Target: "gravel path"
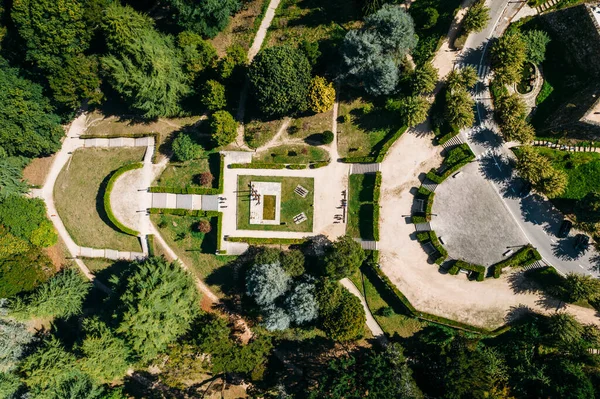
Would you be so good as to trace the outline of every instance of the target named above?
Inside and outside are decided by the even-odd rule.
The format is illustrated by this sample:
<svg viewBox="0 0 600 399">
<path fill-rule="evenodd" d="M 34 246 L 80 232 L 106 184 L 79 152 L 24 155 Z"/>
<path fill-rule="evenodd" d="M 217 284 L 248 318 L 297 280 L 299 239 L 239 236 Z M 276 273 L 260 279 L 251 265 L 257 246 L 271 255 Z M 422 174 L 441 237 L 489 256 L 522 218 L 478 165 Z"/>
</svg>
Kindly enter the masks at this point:
<svg viewBox="0 0 600 399">
<path fill-rule="evenodd" d="M 383 343 L 387 343 L 387 339 L 383 331 L 373 316 L 367 304 L 365 299 L 358 288 L 354 284 L 350 279 L 346 278 L 339 281 L 348 291 L 359 298 L 364 309 L 366 317 L 366 324 L 369 329 L 372 333 L 374 337 L 378 339 Z"/>
</svg>

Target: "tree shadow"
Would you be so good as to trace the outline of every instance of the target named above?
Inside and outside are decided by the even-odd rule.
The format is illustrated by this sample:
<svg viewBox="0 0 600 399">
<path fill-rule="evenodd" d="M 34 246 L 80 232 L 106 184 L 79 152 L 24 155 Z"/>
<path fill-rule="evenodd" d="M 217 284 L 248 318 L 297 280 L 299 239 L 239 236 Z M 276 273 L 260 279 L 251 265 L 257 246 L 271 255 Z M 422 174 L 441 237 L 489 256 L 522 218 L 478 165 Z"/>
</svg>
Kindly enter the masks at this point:
<svg viewBox="0 0 600 399">
<path fill-rule="evenodd" d="M 488 180 L 490 180 L 496 183 L 508 183 L 512 176 L 512 169 L 510 166 L 510 160 L 505 157 L 499 156 L 489 153 L 482 157 L 479 162 L 479 169 L 483 176 Z"/>
<path fill-rule="evenodd" d="M 508 324 L 513 324 L 524 318 L 534 315 L 536 312 L 528 306 L 520 304 L 516 306 L 511 306 L 509 311 L 504 318 L 505 322 Z"/>
<path fill-rule="evenodd" d="M 469 138 L 475 143 L 488 149 L 495 150 L 500 148 L 503 144 L 503 140 L 501 136 L 496 132 L 487 126 L 483 125 L 473 130 Z"/>
<path fill-rule="evenodd" d="M 520 203 L 521 207 L 521 212 L 526 222 L 528 222 L 539 225 L 543 224 L 543 219 L 541 218 L 541 214 L 540 210 L 545 201 L 540 195 L 536 194 L 532 194 L 522 199 Z"/>
<path fill-rule="evenodd" d="M 576 260 L 582 257 L 585 253 L 585 249 L 579 249 L 575 248 L 575 244 L 576 240 L 574 236 L 570 236 L 560 240 L 552 245 L 552 249 L 553 253 L 557 258 L 562 260 L 571 261 Z"/>
</svg>

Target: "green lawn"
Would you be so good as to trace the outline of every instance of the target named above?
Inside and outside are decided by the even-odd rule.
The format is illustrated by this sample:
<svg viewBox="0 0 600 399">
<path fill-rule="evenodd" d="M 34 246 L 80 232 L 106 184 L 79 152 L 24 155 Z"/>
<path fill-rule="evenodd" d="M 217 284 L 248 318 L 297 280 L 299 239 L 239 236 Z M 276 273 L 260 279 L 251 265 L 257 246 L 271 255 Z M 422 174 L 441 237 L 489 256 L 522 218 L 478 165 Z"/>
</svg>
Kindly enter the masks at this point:
<svg viewBox="0 0 600 399">
<path fill-rule="evenodd" d="M 349 177 L 348 221 L 346 231 L 351 237 L 373 240 L 373 193 L 375 181 L 375 174 L 354 174 Z"/>
<path fill-rule="evenodd" d="M 278 119 L 267 121 L 261 121 L 263 120 L 252 118 L 250 115 L 245 125 L 244 134 L 244 141 L 252 148 L 258 148 L 264 145 L 272 139 L 277 133 L 283 123 L 283 119 Z M 251 107 L 249 107 L 248 114 L 256 113 L 258 112 Z"/>
<path fill-rule="evenodd" d="M 353 157 L 366 156 L 377 151 L 381 146 L 386 136 L 394 134 L 402 126 L 398 112 L 390 111 L 386 110 L 383 105 L 376 105 L 361 97 L 354 97 L 347 91 L 342 91 L 339 107 L 338 140 L 338 148 L 341 157 Z"/>
<path fill-rule="evenodd" d="M 539 147 L 535 147 L 539 153 L 549 158 L 555 168 L 562 170 L 568 174 L 568 184 L 564 193 L 551 201 L 562 211 L 566 213 L 573 213 L 576 202 L 592 191 L 600 191 L 600 153 L 594 153 L 580 152 L 576 153 L 554 150 L 549 148 Z"/>
<path fill-rule="evenodd" d="M 54 190 L 54 196 L 57 210 L 70 235 L 77 244 L 81 246 L 97 248 L 107 248 L 125 251 L 140 251 L 141 247 L 138 238 L 117 231 L 110 222 L 104 210 L 103 199 L 105 186 L 111 174 L 120 167 L 126 164 L 142 161 L 145 148 L 83 148 L 75 151 L 71 160 L 59 174 Z"/>
<path fill-rule="evenodd" d="M 312 42 L 321 42 L 333 38 L 340 38 L 344 36 L 345 30 L 350 28 L 363 17 L 359 7 L 354 1 L 338 0 L 321 1 L 311 0 L 283 0 L 278 8 L 274 19 L 268 31 L 264 46 L 268 47 L 281 44 L 282 40 L 288 45 L 297 45 L 304 40 Z"/>
<path fill-rule="evenodd" d="M 401 337 L 409 337 L 411 336 L 428 324 L 415 318 L 395 313 L 389 316 L 385 316 L 381 315 L 381 310 L 390 306 L 380 295 L 375 287 L 371 283 L 365 275 L 363 279 L 362 272 L 358 271 L 353 275 L 350 278 L 363 294 L 373 315 L 385 333 L 392 337 L 397 334 Z M 363 281 L 364 279 L 364 292 L 363 289 Z"/>
<path fill-rule="evenodd" d="M 218 188 L 220 168 L 220 155 L 217 153 L 210 153 L 207 158 L 183 162 L 170 162 L 162 173 L 155 182 L 157 186 L 182 188 L 189 187 L 203 187 L 196 181 L 195 176 L 205 172 L 211 172 L 214 178 L 211 186 L 206 186 L 209 188 Z"/>
<path fill-rule="evenodd" d="M 329 160 L 329 153 L 325 150 L 318 147 L 306 145 L 284 145 L 272 148 L 256 153 L 253 158 L 253 162 L 264 163 L 283 163 L 306 164 L 312 162 L 325 161 Z"/>
<path fill-rule="evenodd" d="M 290 231 L 297 232 L 312 232 L 313 224 L 314 184 L 314 178 L 282 177 L 260 176 L 252 176 L 246 175 L 238 177 L 237 220 L 237 228 L 244 230 Z M 281 182 L 282 184 L 280 221 L 285 224 L 279 225 L 261 225 L 249 223 L 250 204 L 249 195 L 249 185 L 251 181 Z M 293 192 L 297 185 L 301 185 L 309 191 L 305 199 Z M 302 212 L 306 213 L 308 220 L 296 225 L 292 218 Z"/>
<path fill-rule="evenodd" d="M 331 110 L 326 112 L 317 114 L 299 116 L 293 119 L 287 129 L 282 140 L 293 139 L 306 139 L 311 140 L 311 136 L 323 133 L 325 131 L 332 129 L 332 123 L 333 111 Z"/>
<path fill-rule="evenodd" d="M 196 231 L 195 226 L 202 218 L 168 215 L 156 215 L 151 215 L 152 221 L 168 244 L 176 253 L 191 269 L 194 274 L 209 285 L 214 292 L 221 296 L 231 282 L 231 272 L 226 265 L 236 258 L 231 256 L 215 256 L 217 244 L 217 218 L 210 218 L 212 231 L 206 234 Z M 160 245 L 155 242 L 157 249 L 157 254 L 161 253 Z"/>
</svg>

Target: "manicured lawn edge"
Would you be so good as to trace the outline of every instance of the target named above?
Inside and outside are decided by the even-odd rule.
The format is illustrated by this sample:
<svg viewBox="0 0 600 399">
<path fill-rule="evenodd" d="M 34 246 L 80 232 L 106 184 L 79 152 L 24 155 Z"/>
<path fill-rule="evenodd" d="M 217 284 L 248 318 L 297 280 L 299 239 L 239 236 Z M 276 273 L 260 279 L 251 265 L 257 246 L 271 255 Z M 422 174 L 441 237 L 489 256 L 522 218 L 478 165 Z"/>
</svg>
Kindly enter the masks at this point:
<svg viewBox="0 0 600 399">
<path fill-rule="evenodd" d="M 154 193 L 161 193 L 184 194 L 213 195 L 223 194 L 224 176 L 224 156 L 225 155 L 221 154 L 219 179 L 219 183 L 217 188 L 191 187 L 180 188 L 178 187 L 165 187 L 153 186 L 149 188 L 149 192 Z"/>
<path fill-rule="evenodd" d="M 301 244 L 306 242 L 307 238 L 302 238 L 298 239 L 294 238 L 271 238 L 249 237 L 227 237 L 226 241 L 233 242 L 242 242 L 247 243 L 251 245 L 268 245 L 275 244 L 288 245 Z"/>
<path fill-rule="evenodd" d="M 228 165 L 228 169 L 289 169 L 293 170 L 310 169 L 317 169 L 329 165 L 330 161 L 321 161 L 317 162 L 312 162 L 304 164 L 295 164 L 273 163 L 233 163 Z"/>
<path fill-rule="evenodd" d="M 508 258 L 491 266 L 494 278 L 499 278 L 501 274 L 502 269 L 507 266 L 518 267 L 524 267 L 542 259 L 541 255 L 539 253 L 536 248 L 530 244 L 520 249 Z"/>
<path fill-rule="evenodd" d="M 117 219 L 112 210 L 110 202 L 110 195 L 117 179 L 119 177 L 126 172 L 131 170 L 143 168 L 143 163 L 134 163 L 132 164 L 125 165 L 118 169 L 112 174 L 107 183 L 105 192 L 103 198 L 103 203 L 106 214 L 109 219 L 114 226 L 120 231 L 126 234 L 131 235 L 136 237 L 141 234 L 139 232 L 128 227 L 123 224 Z"/>
<path fill-rule="evenodd" d="M 393 295 L 391 296 L 396 298 L 405 309 L 413 316 L 419 319 L 430 322 L 458 329 L 487 336 L 493 337 L 502 334 L 510 329 L 510 325 L 504 325 L 494 330 L 490 330 L 474 326 L 424 312 L 417 310 L 405 296 L 377 266 L 378 255 L 377 251 L 373 251 L 375 253 L 372 258 L 376 259 L 372 264 L 364 267 L 365 274 L 371 274 L 371 276 L 376 278 L 383 283 L 383 288 Z"/>
<path fill-rule="evenodd" d="M 388 152 L 391 147 L 402 135 L 408 128 L 404 126 L 399 129 L 393 134 L 386 137 L 383 141 L 384 143 L 378 151 L 373 151 L 371 155 L 367 156 L 355 157 L 351 157 L 341 158 L 341 162 L 346 163 L 379 163 L 383 161 Z"/>
<path fill-rule="evenodd" d="M 217 245 L 216 245 L 218 254 L 221 255 L 226 254 L 226 251 L 221 250 L 222 222 L 222 212 L 214 211 L 197 210 L 177 209 L 149 208 L 148 211 L 149 214 L 164 214 L 177 216 L 181 216 L 202 217 L 208 218 L 217 217 Z"/>
<path fill-rule="evenodd" d="M 379 202 L 381 193 L 382 174 L 378 171 L 376 174 L 373 192 L 373 239 L 378 242 L 380 238 L 379 226 L 380 206 Z"/>
</svg>

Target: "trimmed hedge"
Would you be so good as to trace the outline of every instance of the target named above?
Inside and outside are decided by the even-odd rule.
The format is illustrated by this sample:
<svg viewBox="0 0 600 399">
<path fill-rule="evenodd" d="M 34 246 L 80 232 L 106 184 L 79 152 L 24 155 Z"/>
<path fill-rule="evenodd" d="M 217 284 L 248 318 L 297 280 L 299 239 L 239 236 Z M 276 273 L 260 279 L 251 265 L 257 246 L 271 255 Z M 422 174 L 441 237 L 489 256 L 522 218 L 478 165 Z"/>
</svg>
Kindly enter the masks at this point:
<svg viewBox="0 0 600 399">
<path fill-rule="evenodd" d="M 148 253 L 149 257 L 151 257 L 155 256 L 154 240 L 154 236 L 153 234 L 149 234 L 146 236 L 148 248 Z"/>
<path fill-rule="evenodd" d="M 373 191 L 373 202 L 375 203 L 379 203 L 380 197 L 380 193 L 382 181 L 382 175 L 380 171 L 376 172 L 376 173 Z"/>
<path fill-rule="evenodd" d="M 316 169 L 327 166 L 331 162 L 327 161 L 320 161 L 318 162 L 314 162 L 309 164 L 309 168 L 312 169 Z"/>
<path fill-rule="evenodd" d="M 486 267 L 482 266 L 483 265 L 472 264 L 461 260 L 457 260 L 451 269 L 454 268 L 462 269 L 474 272 L 476 281 L 483 281 L 485 277 Z"/>
<path fill-rule="evenodd" d="M 418 242 L 423 243 L 430 241 L 430 237 L 429 232 L 418 232 L 416 235 Z"/>
<path fill-rule="evenodd" d="M 233 169 L 285 169 L 286 165 L 284 164 L 270 163 L 233 163 L 228 165 L 228 168 Z"/>
<path fill-rule="evenodd" d="M 413 223 L 416 224 L 423 223 L 431 221 L 431 215 L 435 193 L 422 186 L 418 190 L 418 196 L 425 200 L 425 205 L 426 203 L 425 209 L 424 216 L 420 214 L 416 216 L 412 216 Z M 415 222 L 415 217 L 418 222 Z"/>
<path fill-rule="evenodd" d="M 493 330 L 488 330 L 483 328 L 477 327 L 449 319 L 424 312 L 418 311 L 403 294 L 378 267 L 369 266 L 367 265 L 364 269 L 364 271 L 379 279 L 383 284 L 386 290 L 403 305 L 404 308 L 413 316 L 419 319 L 438 324 L 470 332 L 484 335 L 494 337 L 503 333 L 510 329 L 510 325 L 505 325 Z"/>
<path fill-rule="evenodd" d="M 440 243 L 436 233 L 434 231 L 430 231 L 429 233 L 431 242 L 434 247 L 438 252 L 440 255 L 435 261 L 436 264 L 440 265 L 447 259 L 448 255 L 448 254 L 444 247 Z"/>
<path fill-rule="evenodd" d="M 217 188 L 191 187 L 186 187 L 182 188 L 178 187 L 168 187 L 154 186 L 149 188 L 149 192 L 154 193 L 186 194 L 207 195 L 215 195 L 223 193 L 224 177 L 224 156 L 225 155 L 221 154 L 219 179 L 219 183 Z"/>
<path fill-rule="evenodd" d="M 475 159 L 475 156 L 467 144 L 465 143 L 450 150 L 445 159 L 444 162 L 448 167 L 441 176 L 439 175 L 436 170 L 432 168 L 427 174 L 426 177 L 430 180 L 437 184 L 440 184 L 446 179 L 460 169 Z M 446 161 L 454 151 L 461 151 L 468 154 L 453 165 L 447 165 Z"/>
<path fill-rule="evenodd" d="M 149 208 L 148 211 L 151 214 L 165 214 L 179 216 L 204 217 L 210 218 L 211 217 L 218 217 L 222 212 L 214 211 L 197 210 L 177 209 L 155 208 Z"/>
<path fill-rule="evenodd" d="M 295 170 L 307 169 L 308 167 L 308 165 L 306 164 L 289 164 L 285 167 L 288 169 Z"/>
<path fill-rule="evenodd" d="M 422 224 L 427 222 L 428 221 L 425 216 L 418 215 L 414 215 L 412 216 L 411 217 L 411 222 L 414 224 Z"/>
<path fill-rule="evenodd" d="M 409 128 L 404 126 L 395 132 L 395 133 L 384 138 L 385 141 L 381 147 L 376 153 L 374 151 L 370 156 L 354 157 L 350 157 L 342 158 L 340 162 L 349 163 L 379 163 L 383 161 L 389 150 L 396 140 L 400 138 L 404 132 Z"/>
<path fill-rule="evenodd" d="M 110 203 L 110 195 L 117 179 L 119 177 L 126 172 L 131 170 L 143 168 L 143 163 L 139 162 L 125 165 L 116 170 L 111 176 L 108 180 L 103 198 L 103 203 L 106 214 L 112 224 L 120 231 L 126 234 L 138 237 L 140 234 L 139 232 L 128 227 L 123 224 L 117 219 L 112 210 Z"/>
<path fill-rule="evenodd" d="M 274 238 L 247 237 L 228 237 L 225 241 L 234 242 L 243 242 L 247 243 L 251 245 L 262 245 L 279 244 L 284 245 L 303 244 L 306 240 L 306 238 L 298 239 Z"/>
<path fill-rule="evenodd" d="M 520 249 L 508 258 L 491 266 L 494 278 L 499 278 L 501 274 L 502 269 L 509 266 L 516 267 L 524 267 L 542 259 L 541 255 L 539 253 L 536 248 L 535 248 L 530 244 Z"/>
<path fill-rule="evenodd" d="M 449 141 L 451 139 L 458 135 L 460 131 L 459 129 L 453 126 L 449 126 L 451 130 L 449 132 L 438 137 L 436 137 L 436 141 L 438 145 L 442 145 Z"/>
</svg>

